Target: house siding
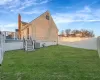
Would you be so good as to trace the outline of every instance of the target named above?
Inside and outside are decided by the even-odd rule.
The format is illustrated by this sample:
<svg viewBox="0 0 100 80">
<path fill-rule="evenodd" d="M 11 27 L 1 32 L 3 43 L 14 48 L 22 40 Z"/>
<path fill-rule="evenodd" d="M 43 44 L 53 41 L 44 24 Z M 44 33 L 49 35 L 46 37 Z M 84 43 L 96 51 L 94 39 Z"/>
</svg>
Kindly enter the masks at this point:
<svg viewBox="0 0 100 80">
<path fill-rule="evenodd" d="M 27 28 L 29 28 L 29 37 L 30 35 L 33 39 L 37 40 L 48 41 L 57 41 L 58 34 L 58 30 L 52 18 L 48 12 L 47 12 L 43 14 L 42 15 L 31 22 L 29 23 L 28 27 L 26 27 L 23 31 L 22 29 L 22 34 L 23 34 L 26 39 L 27 37 Z M 48 14 L 50 16 L 48 21 L 46 18 L 47 13 Z"/>
</svg>

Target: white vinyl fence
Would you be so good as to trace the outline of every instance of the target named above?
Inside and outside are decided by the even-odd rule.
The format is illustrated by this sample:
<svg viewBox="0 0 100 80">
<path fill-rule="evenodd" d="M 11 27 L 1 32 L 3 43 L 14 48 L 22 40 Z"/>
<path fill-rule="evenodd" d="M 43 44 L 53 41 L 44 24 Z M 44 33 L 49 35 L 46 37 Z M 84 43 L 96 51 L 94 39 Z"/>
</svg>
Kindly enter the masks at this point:
<svg viewBox="0 0 100 80">
<path fill-rule="evenodd" d="M 69 42 L 63 41 L 59 42 L 60 45 L 71 46 L 72 47 L 81 48 L 93 50 L 97 50 L 97 38 L 89 38 L 91 39 L 81 40 L 82 41 Z"/>
<path fill-rule="evenodd" d="M 97 47 L 99 56 L 100 58 L 100 35 L 97 39 Z"/>
<path fill-rule="evenodd" d="M 5 51 L 15 50 L 22 49 L 23 49 L 23 42 L 7 42 L 9 43 L 5 43 L 4 46 Z"/>
<path fill-rule="evenodd" d="M 4 52 L 5 52 L 4 47 L 5 39 L 3 34 L 1 32 L 0 35 L 0 64 L 2 64 Z"/>
</svg>

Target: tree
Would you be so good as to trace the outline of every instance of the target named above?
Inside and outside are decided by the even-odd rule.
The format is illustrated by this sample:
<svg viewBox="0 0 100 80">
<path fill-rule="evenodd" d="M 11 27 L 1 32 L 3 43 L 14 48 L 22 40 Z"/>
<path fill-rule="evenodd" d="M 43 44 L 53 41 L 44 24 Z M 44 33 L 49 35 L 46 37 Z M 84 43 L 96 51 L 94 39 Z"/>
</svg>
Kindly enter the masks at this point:
<svg viewBox="0 0 100 80">
<path fill-rule="evenodd" d="M 71 29 L 66 29 L 65 32 L 67 37 L 70 35 Z"/>
<path fill-rule="evenodd" d="M 82 36 L 83 37 L 94 37 L 95 36 L 93 31 L 91 29 L 91 31 L 83 29 L 81 30 Z"/>
<path fill-rule="evenodd" d="M 60 35 L 63 36 L 64 36 L 64 30 L 62 30 Z"/>
<path fill-rule="evenodd" d="M 95 36 L 93 31 L 91 30 L 92 31 L 88 31 L 88 37 L 94 37 Z"/>
<path fill-rule="evenodd" d="M 86 37 L 86 35 L 87 31 L 85 29 L 81 29 L 82 36 L 80 37 Z"/>
<path fill-rule="evenodd" d="M 74 29 L 76 30 L 66 29 L 65 31 L 63 30 L 61 31 L 60 36 L 64 36 L 66 34 L 67 37 L 71 36 L 72 37 L 94 37 L 95 36 L 93 31 L 91 30 L 82 29 L 80 30 Z"/>
<path fill-rule="evenodd" d="M 74 36 L 75 38 L 77 33 L 78 34 L 81 33 L 80 30 L 73 30 L 72 33 Z"/>
</svg>

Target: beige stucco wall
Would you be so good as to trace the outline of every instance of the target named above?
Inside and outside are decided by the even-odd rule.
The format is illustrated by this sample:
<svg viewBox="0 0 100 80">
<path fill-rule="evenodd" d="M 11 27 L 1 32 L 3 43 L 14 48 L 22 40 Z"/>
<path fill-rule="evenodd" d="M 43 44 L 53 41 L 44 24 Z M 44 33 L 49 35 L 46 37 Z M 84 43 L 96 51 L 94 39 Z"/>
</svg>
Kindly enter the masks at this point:
<svg viewBox="0 0 100 80">
<path fill-rule="evenodd" d="M 25 30 L 22 30 L 24 28 L 24 26 L 21 22 L 21 28 L 22 32 L 21 30 L 21 38 L 22 40 L 24 36 L 25 38 L 27 34 L 26 28 Z"/>
<path fill-rule="evenodd" d="M 24 38 L 22 37 L 27 38 L 27 28 L 29 28 L 29 37 L 31 37 L 33 33 L 32 32 L 32 25 L 28 25 L 30 26 L 21 31 L 21 39 L 22 39 Z"/>
<path fill-rule="evenodd" d="M 57 41 L 58 31 L 58 30 L 51 16 L 50 15 L 49 13 L 50 18 L 48 21 L 46 18 L 46 14 L 47 16 L 48 12 L 47 12 L 43 14 L 42 15 L 31 22 L 30 21 L 30 25 L 28 25 L 29 29 L 29 33 L 32 38 L 37 40 L 50 41 Z M 22 32 L 22 33 L 24 36 L 25 38 L 27 35 L 27 28 L 25 28 Z"/>
</svg>

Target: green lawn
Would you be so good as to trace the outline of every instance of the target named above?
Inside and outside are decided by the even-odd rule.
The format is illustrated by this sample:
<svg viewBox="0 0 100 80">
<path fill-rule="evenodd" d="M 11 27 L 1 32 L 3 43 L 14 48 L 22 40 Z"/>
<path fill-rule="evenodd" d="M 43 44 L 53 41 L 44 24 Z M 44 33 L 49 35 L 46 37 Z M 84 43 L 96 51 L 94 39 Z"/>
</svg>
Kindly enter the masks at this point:
<svg viewBox="0 0 100 80">
<path fill-rule="evenodd" d="M 60 46 L 52 46 L 44 48 L 42 48 L 32 52 L 24 52 L 23 50 L 19 50 L 6 52 L 2 66 L 0 77 L 1 75 L 2 79 L 3 80 L 100 80 L 100 59 L 99 59 L 97 51 L 92 50 L 88 50 L 75 48 L 64 46 L 62 46 L 58 45 Z"/>
</svg>

